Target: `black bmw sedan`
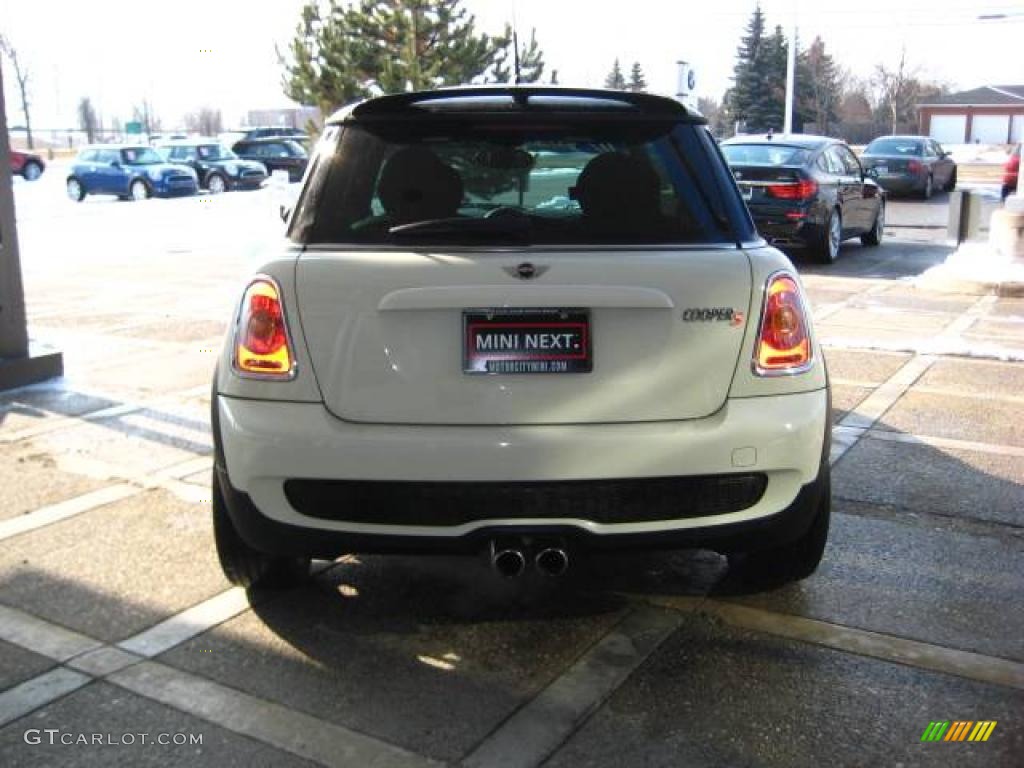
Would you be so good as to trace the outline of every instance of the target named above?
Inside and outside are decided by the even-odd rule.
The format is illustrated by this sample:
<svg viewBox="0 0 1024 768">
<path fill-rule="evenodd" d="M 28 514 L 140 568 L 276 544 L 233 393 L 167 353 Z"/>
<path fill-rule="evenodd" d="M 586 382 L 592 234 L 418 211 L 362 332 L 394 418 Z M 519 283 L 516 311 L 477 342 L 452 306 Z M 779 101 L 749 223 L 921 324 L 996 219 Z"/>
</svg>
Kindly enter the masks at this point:
<svg viewBox="0 0 1024 768">
<path fill-rule="evenodd" d="M 820 136 L 779 134 L 763 136 L 737 136 L 722 143 L 721 147 L 761 235 L 777 247 L 808 249 L 819 262 L 830 263 L 836 259 L 842 241 L 858 235 L 864 245 L 875 246 L 882 242 L 885 219 L 885 193 L 874 180 L 867 176 L 856 156 L 843 141 Z"/>
</svg>

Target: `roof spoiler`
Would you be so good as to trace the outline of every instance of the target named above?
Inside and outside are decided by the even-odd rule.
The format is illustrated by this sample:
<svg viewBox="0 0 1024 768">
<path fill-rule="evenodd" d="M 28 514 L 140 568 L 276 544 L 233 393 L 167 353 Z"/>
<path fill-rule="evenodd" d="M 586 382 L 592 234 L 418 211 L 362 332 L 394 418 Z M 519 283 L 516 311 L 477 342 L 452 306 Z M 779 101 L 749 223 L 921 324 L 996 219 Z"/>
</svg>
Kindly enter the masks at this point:
<svg viewBox="0 0 1024 768">
<path fill-rule="evenodd" d="M 610 107 L 620 106 L 623 113 L 637 116 L 682 119 L 696 123 L 707 122 L 699 114 L 689 110 L 681 103 L 671 98 L 644 93 L 554 86 L 468 86 L 395 94 L 373 98 L 339 110 L 329 118 L 328 123 L 340 123 L 346 119 L 391 116 L 413 113 L 420 115 L 429 110 L 432 103 L 442 108 L 442 102 L 464 102 L 475 99 L 509 98 L 512 103 L 509 107 L 502 107 L 501 112 L 538 110 L 547 112 L 562 111 L 551 105 L 550 100 L 564 101 L 568 111 L 574 111 L 571 104 L 573 100 L 604 102 Z M 539 97 L 548 100 L 547 104 L 530 103 Z M 448 112 L 459 112 L 454 106 Z"/>
</svg>

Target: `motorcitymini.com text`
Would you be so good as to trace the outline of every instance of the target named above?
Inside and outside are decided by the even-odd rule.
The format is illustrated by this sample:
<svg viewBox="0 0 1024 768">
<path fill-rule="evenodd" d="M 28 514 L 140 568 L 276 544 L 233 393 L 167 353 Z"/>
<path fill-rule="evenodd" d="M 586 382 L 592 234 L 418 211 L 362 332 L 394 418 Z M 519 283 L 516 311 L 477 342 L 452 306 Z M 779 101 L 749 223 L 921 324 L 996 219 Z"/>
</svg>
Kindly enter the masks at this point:
<svg viewBox="0 0 1024 768">
<path fill-rule="evenodd" d="M 24 742 L 29 745 L 100 746 L 122 746 L 145 745 L 176 746 L 203 745 L 203 734 L 171 733 L 78 733 L 53 729 L 27 729 L 23 735 Z"/>
</svg>

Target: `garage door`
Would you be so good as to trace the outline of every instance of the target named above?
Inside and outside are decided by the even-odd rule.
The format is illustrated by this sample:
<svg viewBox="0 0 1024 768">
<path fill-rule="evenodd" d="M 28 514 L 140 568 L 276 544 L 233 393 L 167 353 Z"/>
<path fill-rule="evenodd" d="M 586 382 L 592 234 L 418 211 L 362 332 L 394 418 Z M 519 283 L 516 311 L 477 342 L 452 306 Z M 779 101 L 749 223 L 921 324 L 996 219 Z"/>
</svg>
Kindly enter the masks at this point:
<svg viewBox="0 0 1024 768">
<path fill-rule="evenodd" d="M 971 141 L 983 144 L 1003 144 L 1007 143 L 1009 132 L 1009 115 L 975 115 L 972 122 Z"/>
<path fill-rule="evenodd" d="M 932 115 L 930 123 L 930 136 L 941 144 L 961 144 L 965 143 L 966 121 L 966 114 L 948 114 L 946 115 Z"/>
</svg>

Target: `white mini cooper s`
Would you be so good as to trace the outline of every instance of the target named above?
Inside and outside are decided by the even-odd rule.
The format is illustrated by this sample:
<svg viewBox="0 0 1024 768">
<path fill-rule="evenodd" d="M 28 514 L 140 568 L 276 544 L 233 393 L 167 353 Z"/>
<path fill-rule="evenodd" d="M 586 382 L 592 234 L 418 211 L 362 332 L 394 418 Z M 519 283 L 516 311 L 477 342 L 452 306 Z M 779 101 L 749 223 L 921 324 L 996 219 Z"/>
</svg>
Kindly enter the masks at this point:
<svg viewBox="0 0 1024 768">
<path fill-rule="evenodd" d="M 800 279 L 787 257 L 761 240 L 703 118 L 668 98 L 624 92 L 517 86 L 449 89 L 378 97 L 339 111 L 325 125 L 280 247 L 244 285 L 215 378 L 212 414 L 215 448 L 213 515 L 217 548 L 227 579 L 245 586 L 294 584 L 309 575 L 310 560 L 354 552 L 487 552 L 496 571 L 513 577 L 529 566 L 553 575 L 564 571 L 576 551 L 646 546 L 707 548 L 727 554 L 738 571 L 798 580 L 812 573 L 821 559 L 829 528 L 829 386 Z"/>
</svg>

